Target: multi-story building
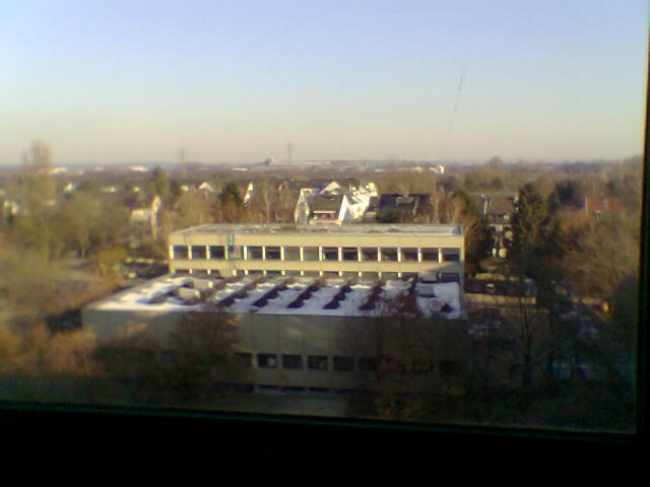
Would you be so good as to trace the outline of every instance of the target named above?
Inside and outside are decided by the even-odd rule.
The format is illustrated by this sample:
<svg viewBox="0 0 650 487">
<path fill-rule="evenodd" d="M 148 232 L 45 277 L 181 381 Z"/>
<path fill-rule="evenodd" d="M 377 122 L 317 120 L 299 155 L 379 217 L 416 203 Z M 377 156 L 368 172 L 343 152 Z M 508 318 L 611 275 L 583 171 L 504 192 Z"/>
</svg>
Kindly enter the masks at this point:
<svg viewBox="0 0 650 487">
<path fill-rule="evenodd" d="M 211 313 L 222 310 L 236 317 L 239 343 L 234 353 L 248 369 L 246 384 L 258 390 L 280 389 L 348 390 L 366 386 L 366 377 L 378 363 L 376 319 L 389 316 L 392 323 L 406 320 L 402 331 L 408 329 L 410 356 L 401 359 L 405 368 L 414 371 L 421 388 L 426 384 L 452 384 L 468 357 L 469 345 L 463 289 L 464 236 L 459 225 L 352 225 L 348 226 L 242 225 L 211 224 L 172 233 L 169 237 L 170 274 L 88 306 L 83 311 L 83 326 L 96 335 L 100 346 L 118 346 L 130 326 L 136 326 L 160 354 L 159 361 L 171 360 L 176 352 L 170 337 L 187 312 Z M 381 336 L 389 346 L 398 346 L 404 334 Z M 155 357 L 153 349 L 142 355 Z"/>
<path fill-rule="evenodd" d="M 464 238 L 462 227 L 456 224 L 438 225 L 391 225 L 373 224 L 313 226 L 288 224 L 258 225 L 210 224 L 174 232 L 169 237 L 169 265 L 171 274 L 231 276 L 254 274 L 270 274 L 312 276 L 338 276 L 388 279 L 422 275 L 435 275 L 440 279 L 462 283 L 464 257 Z"/>
<path fill-rule="evenodd" d="M 153 360 L 164 366 L 174 362 L 183 354 L 177 347 L 178 326 L 188 314 L 224 312 L 236 318 L 237 339 L 231 353 L 247 372 L 237 383 L 255 390 L 303 390 L 326 391 L 362 389 L 368 386 L 381 358 L 399 361 L 413 383 L 408 387 L 439 388 L 455 385 L 466 366 L 471 350 L 462 292 L 458 282 L 423 282 L 419 279 L 399 280 L 366 280 L 357 278 L 248 275 L 225 278 L 218 277 L 168 276 L 158 278 L 87 306 L 82 314 L 84 328 L 95 335 L 99 348 L 118 350 L 127 343 L 137 347 L 135 370 Z M 402 314 L 398 304 L 409 302 L 416 306 Z M 120 369 L 130 364 L 117 352 Z M 377 342 L 382 341 L 383 356 L 378 355 Z M 383 317 L 389 319 L 390 325 L 377 323 Z M 198 338 L 210 341 L 197 331 Z M 137 336 L 139 341 L 128 341 Z"/>
</svg>

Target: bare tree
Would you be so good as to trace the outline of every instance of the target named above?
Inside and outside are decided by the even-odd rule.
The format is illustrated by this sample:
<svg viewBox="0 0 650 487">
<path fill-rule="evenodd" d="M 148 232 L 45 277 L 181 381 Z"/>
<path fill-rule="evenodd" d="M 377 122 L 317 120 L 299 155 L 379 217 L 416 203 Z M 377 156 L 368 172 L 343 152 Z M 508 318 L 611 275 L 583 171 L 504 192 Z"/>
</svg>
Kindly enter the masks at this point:
<svg viewBox="0 0 650 487">
<path fill-rule="evenodd" d="M 238 342 L 236 317 L 219 309 L 206 309 L 202 311 L 185 314 L 170 336 L 170 345 L 175 355 L 173 361 L 162 368 L 163 385 L 172 400 L 187 401 L 198 401 L 207 400 L 228 386 L 241 380 L 244 371 L 232 355 L 235 346 Z"/>
<path fill-rule="evenodd" d="M 255 190 L 253 198 L 253 206 L 258 208 L 262 212 L 265 224 L 268 224 L 274 221 L 274 211 L 278 201 L 278 193 L 275 181 L 269 178 L 265 178 L 255 182 Z"/>
<path fill-rule="evenodd" d="M 444 319 L 438 320 L 427 316 L 418 306 L 415 293 L 405 292 L 393 298 L 377 297 L 374 316 L 363 323 L 357 323 L 347 328 L 341 340 L 341 348 L 352 355 L 359 357 L 361 380 L 360 388 L 373 392 L 373 413 L 386 418 L 413 418 L 425 415 L 434 397 L 448 395 L 455 386 L 460 374 L 458 361 L 444 359 Z M 458 350 L 463 349 L 463 344 L 457 343 Z"/>
<path fill-rule="evenodd" d="M 210 194 L 197 191 L 190 191 L 180 196 L 176 204 L 176 208 L 178 217 L 176 224 L 176 228 L 186 228 L 190 226 L 200 225 L 214 221 L 214 216 L 216 203 L 215 199 Z"/>
<path fill-rule="evenodd" d="M 21 174 L 22 198 L 22 203 L 27 213 L 34 213 L 53 203 L 55 197 L 56 187 L 56 182 L 53 175 L 52 155 L 49 146 L 42 141 L 34 141 L 30 147 L 30 151 L 23 154 L 23 164 Z"/>
</svg>

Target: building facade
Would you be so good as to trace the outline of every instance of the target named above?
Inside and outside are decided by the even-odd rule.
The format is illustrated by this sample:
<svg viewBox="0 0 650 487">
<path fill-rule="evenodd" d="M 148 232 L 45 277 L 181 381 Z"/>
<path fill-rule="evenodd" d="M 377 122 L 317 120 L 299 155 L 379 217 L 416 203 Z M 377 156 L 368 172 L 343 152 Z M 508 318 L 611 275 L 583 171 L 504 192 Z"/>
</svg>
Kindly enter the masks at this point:
<svg viewBox="0 0 650 487">
<path fill-rule="evenodd" d="M 151 360 L 163 364 L 175 361 L 180 357 L 173 338 L 186 313 L 211 313 L 223 311 L 236 318 L 238 342 L 231 352 L 247 372 L 239 384 L 257 391 L 345 391 L 365 388 L 380 365 L 377 344 L 381 339 L 383 353 L 396 358 L 412 380 L 415 388 L 442 387 L 457 379 L 452 372 L 462 369 L 469 358 L 470 344 L 462 292 L 457 282 L 425 283 L 415 279 L 386 281 L 324 277 L 293 277 L 250 275 L 225 278 L 215 277 L 167 276 L 152 280 L 87 306 L 82 313 L 83 327 L 94 335 L 100 348 L 119 348 L 125 339 L 139 335 L 139 360 Z M 395 309 L 386 309 L 385 304 L 403 302 L 410 297 L 417 306 L 417 324 Z M 391 324 L 378 333 L 378 319 L 387 318 Z M 409 349 L 407 356 L 402 356 L 403 349 Z"/>
<path fill-rule="evenodd" d="M 231 276 L 254 274 L 270 274 L 312 276 L 334 275 L 350 277 L 379 278 L 397 278 L 421 275 L 437 275 L 443 280 L 451 280 L 462 283 L 464 256 L 464 238 L 462 227 L 458 225 L 395 225 L 367 224 L 315 226 L 286 224 L 264 225 L 210 224 L 174 232 L 169 237 L 169 265 L 171 274 Z"/>
<path fill-rule="evenodd" d="M 377 369 L 381 354 L 376 348 L 379 337 L 384 341 L 383 355 L 393 346 L 395 358 L 406 348 L 413 353 L 389 363 L 403 371 L 412 371 L 414 389 L 452 384 L 467 358 L 469 345 L 463 287 L 464 237 L 460 225 L 370 225 L 328 226 L 210 224 L 172 233 L 169 237 L 169 276 L 161 277 L 88 306 L 83 311 L 83 326 L 96 335 L 100 347 L 119 347 L 120 340 L 131 335 L 133 326 L 154 348 L 141 355 L 163 362 L 173 359 L 177 352 L 169 339 L 187 312 L 202 313 L 224 312 L 236 317 L 238 341 L 235 355 L 247 369 L 245 384 L 255 390 L 319 390 L 326 391 L 363 389 Z M 398 328 L 377 336 L 379 318 Z"/>
</svg>

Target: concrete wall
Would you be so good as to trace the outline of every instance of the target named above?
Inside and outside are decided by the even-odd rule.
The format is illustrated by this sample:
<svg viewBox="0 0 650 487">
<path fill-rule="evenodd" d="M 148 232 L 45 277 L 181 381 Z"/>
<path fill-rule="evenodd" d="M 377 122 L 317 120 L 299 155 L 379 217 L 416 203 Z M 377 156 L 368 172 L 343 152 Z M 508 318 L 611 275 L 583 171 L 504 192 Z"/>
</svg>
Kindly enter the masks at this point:
<svg viewBox="0 0 650 487">
<path fill-rule="evenodd" d="M 358 371 L 358 358 L 363 357 L 372 357 L 374 353 L 374 339 L 373 330 L 377 322 L 371 318 L 326 316 L 302 316 L 263 314 L 238 315 L 239 337 L 241 341 L 236 352 L 252 354 L 252 366 L 249 377 L 252 385 L 284 388 L 288 387 L 334 389 L 352 389 L 364 386 L 368 373 Z M 140 324 L 140 331 L 157 342 L 161 351 L 170 348 L 169 335 L 183 316 L 183 312 L 123 311 L 98 309 L 91 306 L 82 311 L 83 326 L 95 334 L 100 345 L 109 345 L 116 342 L 127 330 L 130 324 L 133 330 Z M 466 322 L 449 320 L 435 323 L 419 322 L 413 340 L 431 345 L 419 352 L 420 359 L 426 359 L 433 364 L 431 372 L 421 376 L 418 380 L 441 385 L 444 380 L 441 362 L 446 361 L 461 365 L 469 359 L 470 342 Z M 353 372 L 333 370 L 334 356 L 353 357 L 355 367 Z M 302 369 L 290 369 L 283 367 L 281 355 L 300 355 L 302 363 Z M 258 354 L 277 354 L 277 364 L 275 368 L 262 368 L 258 366 Z M 309 356 L 327 356 L 326 369 L 309 370 Z"/>
</svg>

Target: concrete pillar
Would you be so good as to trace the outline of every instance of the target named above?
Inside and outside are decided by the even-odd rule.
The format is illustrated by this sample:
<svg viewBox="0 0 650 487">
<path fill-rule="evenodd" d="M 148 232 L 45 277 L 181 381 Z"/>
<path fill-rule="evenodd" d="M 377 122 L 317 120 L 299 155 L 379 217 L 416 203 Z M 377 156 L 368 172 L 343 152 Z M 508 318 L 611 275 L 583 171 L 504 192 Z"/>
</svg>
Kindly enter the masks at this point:
<svg viewBox="0 0 650 487">
<path fill-rule="evenodd" d="M 438 248 L 438 262 L 441 263 L 443 262 L 443 256 L 442 249 L 440 248 Z"/>
<path fill-rule="evenodd" d="M 324 247 L 320 246 L 318 248 L 318 260 L 319 262 L 323 261 L 323 248 Z M 321 274 L 322 276 L 322 273 Z"/>
<path fill-rule="evenodd" d="M 417 262 L 420 263 L 422 262 L 422 250 L 419 246 L 417 249 Z"/>
<path fill-rule="evenodd" d="M 266 246 L 262 246 L 262 260 L 266 260 Z"/>
<path fill-rule="evenodd" d="M 357 247 L 357 258 L 358 262 L 361 262 L 362 260 L 362 252 L 361 247 Z"/>
</svg>

